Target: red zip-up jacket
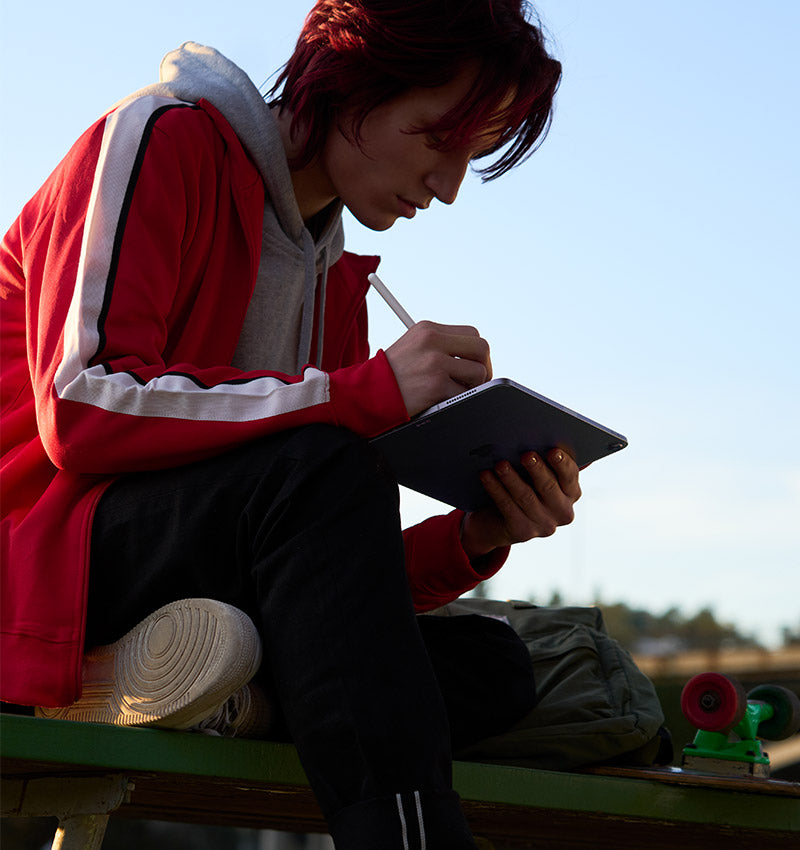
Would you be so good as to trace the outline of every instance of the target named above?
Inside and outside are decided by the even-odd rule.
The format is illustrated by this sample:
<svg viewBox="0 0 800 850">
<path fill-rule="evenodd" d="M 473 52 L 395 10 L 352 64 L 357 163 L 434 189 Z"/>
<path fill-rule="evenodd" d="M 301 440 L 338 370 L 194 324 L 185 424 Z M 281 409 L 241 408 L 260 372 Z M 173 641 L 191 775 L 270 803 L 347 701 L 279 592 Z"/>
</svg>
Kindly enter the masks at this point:
<svg viewBox="0 0 800 850">
<path fill-rule="evenodd" d="M 230 365 L 254 286 L 259 262 L 265 191 L 260 174 L 224 117 L 205 100 L 193 104 L 149 95 L 132 101 L 98 121 L 83 135 L 22 212 L 0 245 L 0 295 L 2 299 L 2 348 L 0 352 L 0 451 L 2 594 L 0 698 L 9 702 L 52 706 L 69 704 L 79 697 L 92 515 L 103 490 L 121 473 L 175 466 L 213 455 L 271 432 L 314 422 L 334 423 L 368 438 L 408 419 L 397 383 L 382 351 L 369 358 L 366 310 L 367 274 L 377 267 L 378 259 L 346 254 L 329 270 L 322 363 L 297 375 L 239 370 Z M 417 610 L 428 610 L 452 600 L 500 568 L 504 552 L 482 564 L 480 573 L 471 565 L 459 543 L 460 511 L 405 530 L 407 572 Z"/>
</svg>

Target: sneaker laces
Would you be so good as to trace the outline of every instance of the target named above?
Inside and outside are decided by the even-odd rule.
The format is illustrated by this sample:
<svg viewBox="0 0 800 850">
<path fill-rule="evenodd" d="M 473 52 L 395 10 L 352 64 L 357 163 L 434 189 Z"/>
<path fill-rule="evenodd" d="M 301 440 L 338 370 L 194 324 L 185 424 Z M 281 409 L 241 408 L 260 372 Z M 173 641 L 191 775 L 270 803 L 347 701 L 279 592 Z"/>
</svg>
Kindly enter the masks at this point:
<svg viewBox="0 0 800 850">
<path fill-rule="evenodd" d="M 212 736 L 227 737 L 259 737 L 265 734 L 270 728 L 273 715 L 267 696 L 263 691 L 251 682 L 236 691 L 210 715 L 191 729 Z"/>
</svg>

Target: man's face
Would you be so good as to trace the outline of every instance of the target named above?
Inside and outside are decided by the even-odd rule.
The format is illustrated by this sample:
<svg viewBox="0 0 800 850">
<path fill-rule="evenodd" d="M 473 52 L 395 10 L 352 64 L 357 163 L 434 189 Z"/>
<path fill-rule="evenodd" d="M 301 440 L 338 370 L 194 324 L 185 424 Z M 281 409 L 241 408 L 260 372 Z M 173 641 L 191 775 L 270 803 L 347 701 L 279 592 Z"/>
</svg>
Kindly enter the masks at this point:
<svg viewBox="0 0 800 850">
<path fill-rule="evenodd" d="M 450 151 L 439 151 L 434 146 L 436 140 L 426 133 L 413 132 L 414 128 L 432 125 L 459 102 L 469 88 L 472 76 L 464 72 L 446 85 L 434 88 L 414 88 L 372 110 L 362 125 L 359 146 L 337 127 L 331 129 L 321 159 L 321 166 L 333 190 L 358 221 L 368 228 L 379 231 L 390 228 L 399 217 L 412 218 L 418 209 L 425 209 L 434 198 L 448 204 L 455 200 L 470 161 L 479 152 L 492 146 L 491 130 L 467 146 Z M 350 115 L 345 115 L 341 125 L 345 131 L 349 129 Z"/>
</svg>

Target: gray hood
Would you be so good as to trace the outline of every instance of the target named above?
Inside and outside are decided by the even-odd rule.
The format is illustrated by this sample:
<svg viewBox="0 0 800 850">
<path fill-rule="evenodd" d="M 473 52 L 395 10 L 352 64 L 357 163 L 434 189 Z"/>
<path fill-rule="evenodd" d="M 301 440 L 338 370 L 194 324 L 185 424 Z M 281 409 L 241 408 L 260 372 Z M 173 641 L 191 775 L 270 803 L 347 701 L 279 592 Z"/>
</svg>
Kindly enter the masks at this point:
<svg viewBox="0 0 800 850">
<path fill-rule="evenodd" d="M 213 48 L 188 42 L 164 56 L 160 68 L 160 82 L 140 90 L 125 100 L 144 95 L 169 96 L 192 103 L 204 98 L 223 114 L 254 161 L 264 181 L 268 197 L 264 217 L 261 260 L 257 282 L 233 362 L 239 368 L 276 370 L 293 374 L 308 361 L 311 341 L 317 276 L 321 276 L 317 363 L 321 362 L 325 288 L 328 268 L 342 255 L 344 242 L 340 202 L 331 206 L 328 217 L 316 241 L 305 226 L 295 198 L 290 173 L 277 123 L 262 96 L 245 72 Z"/>
</svg>

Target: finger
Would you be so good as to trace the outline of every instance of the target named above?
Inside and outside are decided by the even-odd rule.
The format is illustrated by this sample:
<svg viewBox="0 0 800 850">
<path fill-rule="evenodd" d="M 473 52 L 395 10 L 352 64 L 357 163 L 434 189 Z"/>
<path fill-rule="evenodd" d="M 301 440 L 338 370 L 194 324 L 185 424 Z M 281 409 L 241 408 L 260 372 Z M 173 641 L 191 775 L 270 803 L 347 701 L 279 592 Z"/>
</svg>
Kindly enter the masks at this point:
<svg viewBox="0 0 800 850">
<path fill-rule="evenodd" d="M 510 503 L 514 506 L 513 510 L 504 503 L 497 505 L 506 517 L 508 522 L 512 522 L 520 538 L 549 536 L 554 533 L 559 525 L 571 521 L 571 517 L 563 510 L 556 512 L 543 500 L 535 489 L 521 477 L 509 462 L 503 461 L 495 465 L 495 474 L 506 492 Z"/>
<path fill-rule="evenodd" d="M 575 461 L 567 451 L 558 448 L 550 450 L 547 456 L 548 463 L 557 475 L 561 490 L 575 501 L 579 499 L 582 493 L 579 481 L 579 469 Z"/>
<path fill-rule="evenodd" d="M 486 382 L 488 373 L 484 364 L 471 360 L 460 358 L 451 358 L 447 364 L 448 375 L 455 381 L 461 385 L 461 391 L 464 387 L 471 388 Z"/>
<path fill-rule="evenodd" d="M 414 327 L 426 327 L 437 332 L 447 335 L 458 336 L 480 337 L 480 333 L 474 326 L 464 325 L 456 325 L 442 324 L 426 320 L 417 323 Z"/>
<path fill-rule="evenodd" d="M 497 471 L 485 470 L 480 474 L 482 485 L 494 504 L 499 514 L 505 537 L 504 544 L 511 544 L 530 539 L 537 536 L 547 536 L 555 531 L 555 526 L 550 532 L 546 527 L 541 533 L 536 523 L 529 518 L 501 481 Z"/>
<path fill-rule="evenodd" d="M 475 362 L 483 366 L 485 376 L 491 377 L 491 365 L 488 342 L 482 338 L 476 328 L 471 326 L 441 325 L 427 321 L 422 321 L 413 326 L 407 333 L 412 345 L 420 351 L 438 352 L 453 358 L 458 358 Z"/>
<path fill-rule="evenodd" d="M 455 335 L 441 335 L 442 350 L 451 356 L 472 360 L 482 363 L 486 368 L 490 363 L 488 342 L 479 336 Z"/>
<path fill-rule="evenodd" d="M 430 337 L 429 343 L 451 356 L 472 360 L 482 363 L 490 374 L 491 364 L 488 342 L 480 336 L 479 330 L 471 326 L 451 325 L 441 325 L 431 322 L 415 324 L 415 329 L 419 328 L 419 333 Z"/>
<path fill-rule="evenodd" d="M 530 452 L 523 456 L 522 463 L 530 478 L 532 487 L 546 512 L 555 519 L 557 525 L 565 525 L 571 523 L 574 518 L 573 504 L 577 497 L 574 493 L 567 493 L 562 489 L 561 482 L 556 473 L 536 452 Z M 562 459 L 557 462 L 552 458 L 557 467 L 566 461 L 569 456 L 562 452 Z M 577 481 L 573 485 L 577 487 Z"/>
</svg>

